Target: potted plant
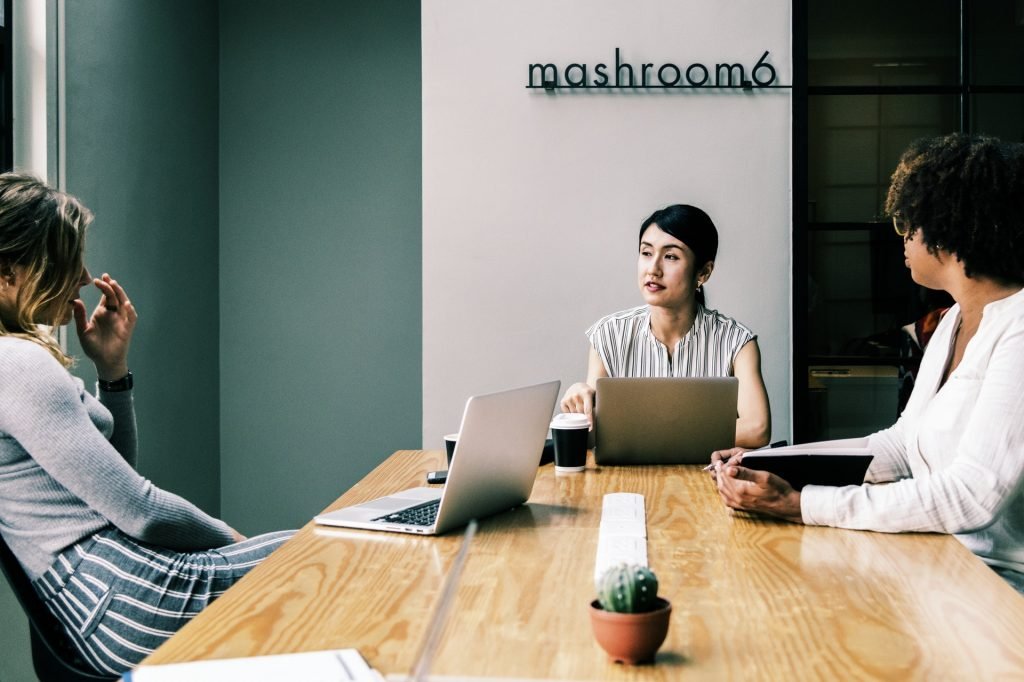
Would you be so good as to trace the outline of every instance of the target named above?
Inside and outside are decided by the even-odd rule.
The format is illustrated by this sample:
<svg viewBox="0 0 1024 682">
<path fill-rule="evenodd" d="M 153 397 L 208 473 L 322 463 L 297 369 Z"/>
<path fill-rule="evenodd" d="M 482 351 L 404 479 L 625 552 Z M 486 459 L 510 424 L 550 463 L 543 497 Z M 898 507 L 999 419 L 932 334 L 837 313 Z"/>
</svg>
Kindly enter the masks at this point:
<svg viewBox="0 0 1024 682">
<path fill-rule="evenodd" d="M 657 596 L 658 580 L 654 573 L 647 568 L 636 565 L 621 564 L 608 569 L 597 581 L 598 598 L 590 603 L 591 621 L 595 637 L 600 645 L 614 661 L 632 665 L 653 660 L 656 652 L 666 638 L 672 605 L 666 600 Z"/>
</svg>

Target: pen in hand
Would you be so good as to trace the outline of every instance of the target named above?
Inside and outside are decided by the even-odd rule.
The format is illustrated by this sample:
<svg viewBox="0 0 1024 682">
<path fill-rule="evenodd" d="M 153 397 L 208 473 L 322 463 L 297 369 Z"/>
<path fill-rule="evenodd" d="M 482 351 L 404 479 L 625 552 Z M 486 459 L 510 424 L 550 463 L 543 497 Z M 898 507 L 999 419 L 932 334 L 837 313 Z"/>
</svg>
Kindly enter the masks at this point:
<svg viewBox="0 0 1024 682">
<path fill-rule="evenodd" d="M 785 446 L 789 443 L 785 440 L 780 440 L 753 450 L 745 451 L 748 452 L 755 452 L 761 450 L 768 449 L 772 449 Z M 703 471 L 710 471 L 715 468 L 715 463 L 712 463 L 703 468 Z M 730 460 L 726 460 L 726 462 L 731 461 L 731 457 Z"/>
</svg>

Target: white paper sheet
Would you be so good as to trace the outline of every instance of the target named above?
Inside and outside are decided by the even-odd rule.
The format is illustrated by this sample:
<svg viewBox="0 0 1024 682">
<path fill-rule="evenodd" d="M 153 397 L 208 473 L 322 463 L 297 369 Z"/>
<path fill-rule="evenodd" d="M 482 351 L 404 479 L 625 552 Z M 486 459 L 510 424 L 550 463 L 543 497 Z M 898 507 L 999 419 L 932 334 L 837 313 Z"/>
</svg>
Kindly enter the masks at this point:
<svg viewBox="0 0 1024 682">
<path fill-rule="evenodd" d="M 213 660 L 139 667 L 121 678 L 126 682 L 220 682 L 292 682 L 299 679 L 305 682 L 380 682 L 384 679 L 369 666 L 356 649 L 334 650 L 242 658 Z"/>
</svg>

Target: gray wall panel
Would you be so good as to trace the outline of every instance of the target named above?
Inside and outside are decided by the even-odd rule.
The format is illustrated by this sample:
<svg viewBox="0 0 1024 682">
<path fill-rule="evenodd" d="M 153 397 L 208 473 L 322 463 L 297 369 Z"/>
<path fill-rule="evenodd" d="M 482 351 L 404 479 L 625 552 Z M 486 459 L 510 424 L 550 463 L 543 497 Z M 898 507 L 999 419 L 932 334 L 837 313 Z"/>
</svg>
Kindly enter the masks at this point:
<svg viewBox="0 0 1024 682">
<path fill-rule="evenodd" d="M 81 198 L 96 214 L 87 245 L 87 264 L 95 277 L 107 270 L 124 285 L 140 315 L 129 364 L 136 376 L 136 398 L 140 437 L 139 470 L 157 484 L 186 497 L 213 514 L 219 511 L 218 227 L 217 148 L 217 7 L 204 0 L 147 1 L 123 0 L 68 0 L 66 12 L 67 112 L 67 189 Z M 91 385 L 95 378 L 93 368 L 80 352 L 72 331 L 72 349 L 82 359 L 75 371 Z M 84 296 L 90 308 L 98 301 L 99 293 L 93 288 Z"/>
<path fill-rule="evenodd" d="M 279 2 L 227 0 L 221 3 L 220 250 L 222 425 L 222 509 L 225 518 L 246 533 L 301 525 L 397 448 L 419 447 L 421 424 L 421 233 L 420 24 L 419 3 L 398 1 L 307 1 L 286 7 Z"/>
</svg>

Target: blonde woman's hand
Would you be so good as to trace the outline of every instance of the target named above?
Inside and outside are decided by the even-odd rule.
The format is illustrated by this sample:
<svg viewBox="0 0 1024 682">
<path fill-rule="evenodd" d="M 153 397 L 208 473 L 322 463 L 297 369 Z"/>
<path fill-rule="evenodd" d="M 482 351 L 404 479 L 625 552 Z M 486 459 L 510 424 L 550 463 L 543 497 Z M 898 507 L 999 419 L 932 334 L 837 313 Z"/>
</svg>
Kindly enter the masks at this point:
<svg viewBox="0 0 1024 682">
<path fill-rule="evenodd" d="M 109 274 L 104 273 L 101 278 L 93 278 L 93 283 L 102 294 L 99 303 L 88 319 L 85 305 L 80 298 L 73 303 L 75 324 L 83 351 L 95 363 L 99 379 L 112 381 L 122 378 L 128 373 L 127 357 L 131 339 L 137 319 L 137 313 L 125 291 Z"/>
</svg>

